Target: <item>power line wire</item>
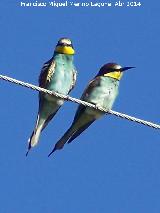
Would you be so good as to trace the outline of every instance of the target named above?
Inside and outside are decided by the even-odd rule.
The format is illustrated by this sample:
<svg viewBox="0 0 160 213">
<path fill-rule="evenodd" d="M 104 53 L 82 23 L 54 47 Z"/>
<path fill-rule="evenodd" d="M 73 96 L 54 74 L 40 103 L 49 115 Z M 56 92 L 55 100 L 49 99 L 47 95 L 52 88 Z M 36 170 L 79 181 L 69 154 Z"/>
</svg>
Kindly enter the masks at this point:
<svg viewBox="0 0 160 213">
<path fill-rule="evenodd" d="M 160 125 L 147 121 L 125 114 L 115 111 L 111 110 L 107 111 L 102 108 L 98 107 L 97 108 L 94 104 L 86 102 L 76 98 L 74 98 L 68 95 L 64 95 L 48 90 L 32 84 L 21 81 L 18 80 L 7 76 L 1 75 L 0 74 L 0 79 L 25 87 L 34 90 L 41 92 L 61 98 L 67 101 L 69 101 L 89 107 L 100 110 L 101 111 L 106 113 L 107 114 L 111 114 L 121 118 L 126 119 L 130 121 L 136 122 L 140 124 L 142 124 L 146 126 L 151 127 L 155 129 L 160 129 Z"/>
</svg>

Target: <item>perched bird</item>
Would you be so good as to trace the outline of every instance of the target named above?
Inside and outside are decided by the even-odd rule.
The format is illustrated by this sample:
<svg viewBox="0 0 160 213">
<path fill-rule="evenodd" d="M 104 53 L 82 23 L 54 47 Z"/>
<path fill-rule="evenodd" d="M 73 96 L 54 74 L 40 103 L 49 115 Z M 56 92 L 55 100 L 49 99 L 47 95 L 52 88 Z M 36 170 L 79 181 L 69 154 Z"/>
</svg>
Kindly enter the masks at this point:
<svg viewBox="0 0 160 213">
<path fill-rule="evenodd" d="M 111 109 L 116 98 L 118 94 L 119 86 L 119 81 L 122 77 L 123 71 L 133 68 L 134 67 L 123 67 L 123 68 L 119 65 L 115 63 L 108 63 L 103 66 L 95 77 L 89 84 L 85 90 L 81 98 L 81 100 L 92 103 L 93 104 L 97 107 L 100 107 L 106 110 L 110 110 Z M 81 105 L 79 105 L 72 124 L 71 126 L 66 132 L 63 136 L 56 144 L 49 156 L 55 151 L 63 148 L 63 147 L 66 142 L 70 143 L 77 137 L 86 129 L 97 119 L 106 113 L 104 113 L 97 109 L 95 109 Z"/>
<path fill-rule="evenodd" d="M 76 70 L 73 61 L 73 56 L 75 52 L 72 43 L 70 39 L 66 38 L 61 38 L 58 42 L 56 47 L 52 58 L 44 64 L 39 77 L 39 86 L 47 89 L 61 94 L 66 95 L 72 90 L 75 84 L 76 80 Z M 39 107 L 37 119 L 35 128 L 34 129 L 31 136 L 28 141 L 28 150 L 26 154 L 27 157 L 29 150 L 33 147 L 38 144 L 39 139 L 41 131 L 46 127 L 49 122 L 55 115 L 64 102 L 62 99 L 39 92 Z"/>
</svg>

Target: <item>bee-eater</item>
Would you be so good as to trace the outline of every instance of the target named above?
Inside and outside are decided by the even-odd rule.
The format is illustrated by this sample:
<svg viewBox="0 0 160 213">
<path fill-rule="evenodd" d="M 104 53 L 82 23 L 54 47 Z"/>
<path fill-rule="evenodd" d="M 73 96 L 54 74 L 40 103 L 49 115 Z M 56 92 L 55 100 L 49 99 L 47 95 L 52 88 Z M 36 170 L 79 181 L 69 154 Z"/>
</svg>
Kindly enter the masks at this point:
<svg viewBox="0 0 160 213">
<path fill-rule="evenodd" d="M 89 84 L 82 95 L 81 100 L 92 103 L 93 104 L 97 107 L 100 107 L 108 111 L 112 108 L 114 102 L 118 94 L 119 86 L 119 82 L 122 76 L 123 72 L 124 71 L 135 67 L 123 67 L 123 68 L 119 65 L 115 63 L 108 63 L 101 67 L 101 68 L 98 73 L 95 77 Z M 66 132 L 63 136 L 56 144 L 49 156 L 55 151 L 63 148 L 63 147 L 66 142 L 70 143 L 86 129 L 97 119 L 104 115 L 105 113 L 97 109 L 95 109 L 81 105 L 79 105 L 72 124 L 71 126 Z"/>
<path fill-rule="evenodd" d="M 73 61 L 73 56 L 75 52 L 72 43 L 70 39 L 66 38 L 61 38 L 58 42 L 56 47 L 52 58 L 44 64 L 39 77 L 39 86 L 44 88 L 61 94 L 66 95 L 72 90 L 75 84 L 76 80 L 76 70 Z M 61 99 L 41 92 L 39 94 L 39 107 L 37 119 L 36 124 L 31 136 L 28 141 L 28 150 L 26 154 L 27 157 L 29 150 L 33 147 L 38 144 L 39 138 L 42 130 L 46 127 L 49 122 L 55 115 L 64 102 L 65 101 Z"/>
</svg>

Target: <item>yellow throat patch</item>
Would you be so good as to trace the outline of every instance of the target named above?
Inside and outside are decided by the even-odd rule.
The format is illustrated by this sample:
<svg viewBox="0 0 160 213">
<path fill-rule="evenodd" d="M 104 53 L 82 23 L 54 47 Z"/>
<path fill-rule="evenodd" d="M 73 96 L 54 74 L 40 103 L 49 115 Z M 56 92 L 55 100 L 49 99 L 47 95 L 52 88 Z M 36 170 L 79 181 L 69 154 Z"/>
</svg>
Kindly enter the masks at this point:
<svg viewBox="0 0 160 213">
<path fill-rule="evenodd" d="M 55 50 L 56 52 L 64 54 L 73 55 L 75 53 L 74 49 L 70 46 L 57 46 Z"/>
<path fill-rule="evenodd" d="M 105 77 L 110 77 L 115 79 L 120 80 L 123 74 L 123 72 L 117 71 L 113 72 L 112 72 L 104 74 Z"/>
</svg>

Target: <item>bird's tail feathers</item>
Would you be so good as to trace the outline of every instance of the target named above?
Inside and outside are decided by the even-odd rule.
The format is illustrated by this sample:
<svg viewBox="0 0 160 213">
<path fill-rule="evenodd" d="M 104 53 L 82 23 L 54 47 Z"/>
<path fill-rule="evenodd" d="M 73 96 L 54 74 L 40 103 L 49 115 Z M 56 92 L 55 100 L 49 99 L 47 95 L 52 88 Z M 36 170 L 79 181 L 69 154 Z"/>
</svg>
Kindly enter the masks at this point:
<svg viewBox="0 0 160 213">
<path fill-rule="evenodd" d="M 48 156 L 49 157 L 52 153 L 53 155 L 53 151 L 54 153 L 57 149 L 58 150 L 62 149 L 65 144 L 66 142 L 67 144 L 67 141 L 71 138 L 74 133 L 74 129 L 73 131 L 72 127 L 70 127 L 60 140 L 55 144 L 54 148 Z"/>
<path fill-rule="evenodd" d="M 39 122 L 39 116 L 38 116 L 35 129 L 32 133 L 31 137 L 28 139 L 28 150 L 26 154 L 26 156 L 27 156 L 31 148 L 37 145 L 39 141 L 40 135 L 43 128 L 44 123 L 43 121 L 40 125 Z"/>
<path fill-rule="evenodd" d="M 72 125 L 62 137 L 55 145 L 54 149 L 52 151 L 48 156 L 48 157 L 52 154 L 57 150 L 59 150 L 63 148 L 64 144 L 68 142 L 69 143 L 70 143 L 77 137 L 86 129 L 96 120 L 94 119 L 90 121 L 84 125 L 78 128 L 77 127 L 76 125 L 75 127 L 74 121 Z"/>
</svg>

